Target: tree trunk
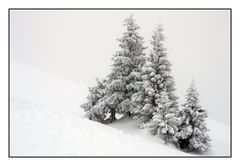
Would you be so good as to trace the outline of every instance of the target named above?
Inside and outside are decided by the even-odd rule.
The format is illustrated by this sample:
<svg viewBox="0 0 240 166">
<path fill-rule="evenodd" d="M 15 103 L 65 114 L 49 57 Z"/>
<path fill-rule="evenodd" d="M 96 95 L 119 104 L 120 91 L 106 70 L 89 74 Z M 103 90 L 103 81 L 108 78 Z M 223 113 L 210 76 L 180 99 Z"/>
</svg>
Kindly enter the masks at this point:
<svg viewBox="0 0 240 166">
<path fill-rule="evenodd" d="M 187 149 L 189 145 L 189 139 L 179 139 L 179 147 L 182 149 Z"/>
<path fill-rule="evenodd" d="M 115 108 L 111 108 L 110 110 L 111 114 L 111 122 L 114 122 L 116 120 L 115 113 L 116 113 Z"/>
<path fill-rule="evenodd" d="M 131 117 L 131 113 L 129 112 L 127 113 L 128 117 Z"/>
</svg>

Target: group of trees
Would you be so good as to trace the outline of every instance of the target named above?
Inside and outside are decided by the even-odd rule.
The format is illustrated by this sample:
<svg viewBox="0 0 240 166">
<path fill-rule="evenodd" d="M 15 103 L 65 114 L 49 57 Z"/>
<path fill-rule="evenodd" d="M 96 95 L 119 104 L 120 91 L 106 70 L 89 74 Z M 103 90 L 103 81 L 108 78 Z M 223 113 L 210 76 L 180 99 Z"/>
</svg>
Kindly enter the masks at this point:
<svg viewBox="0 0 240 166">
<path fill-rule="evenodd" d="M 97 80 L 97 85 L 89 89 L 88 101 L 81 106 L 85 111 L 88 119 L 104 123 L 111 123 L 118 120 L 117 115 L 122 118 L 131 117 L 139 121 L 139 128 L 148 128 L 153 135 L 158 135 L 167 142 L 173 143 L 178 147 L 185 150 L 194 151 L 207 151 L 210 139 L 206 132 L 208 131 L 204 122 L 207 115 L 206 110 L 202 109 L 198 101 L 198 95 L 193 82 L 187 91 L 186 102 L 180 110 L 177 102 L 178 98 L 175 94 L 175 83 L 171 73 L 171 65 L 167 57 L 166 49 L 163 46 L 164 37 L 161 25 L 157 26 L 153 34 L 151 43 L 152 47 L 149 56 L 146 56 L 143 38 L 138 33 L 139 26 L 135 22 L 132 15 L 123 22 L 126 29 L 119 41 L 120 50 L 115 53 L 112 59 L 113 63 L 111 73 L 103 80 Z"/>
</svg>

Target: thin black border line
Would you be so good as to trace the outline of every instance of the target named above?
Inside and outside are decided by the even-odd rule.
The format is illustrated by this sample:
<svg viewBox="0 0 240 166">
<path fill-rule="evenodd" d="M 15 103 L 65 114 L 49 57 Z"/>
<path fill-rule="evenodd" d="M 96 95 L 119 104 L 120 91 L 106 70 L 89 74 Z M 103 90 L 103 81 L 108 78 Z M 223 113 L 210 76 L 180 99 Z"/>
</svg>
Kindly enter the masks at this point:
<svg viewBox="0 0 240 166">
<path fill-rule="evenodd" d="M 8 157 L 11 158 L 232 158 L 232 8 L 8 8 Z M 180 10 L 184 10 L 188 11 L 193 10 L 229 10 L 230 12 L 230 155 L 228 156 L 208 156 L 204 155 L 200 156 L 11 156 L 10 153 L 10 11 L 13 10 L 109 10 L 124 10 L 122 11 L 131 10 Z"/>
<path fill-rule="evenodd" d="M 8 157 L 10 157 L 10 8 L 8 11 Z"/>
<path fill-rule="evenodd" d="M 9 8 L 9 10 L 233 10 L 230 8 Z"/>
<path fill-rule="evenodd" d="M 232 157 L 232 8 L 230 11 L 230 157 Z"/>
</svg>

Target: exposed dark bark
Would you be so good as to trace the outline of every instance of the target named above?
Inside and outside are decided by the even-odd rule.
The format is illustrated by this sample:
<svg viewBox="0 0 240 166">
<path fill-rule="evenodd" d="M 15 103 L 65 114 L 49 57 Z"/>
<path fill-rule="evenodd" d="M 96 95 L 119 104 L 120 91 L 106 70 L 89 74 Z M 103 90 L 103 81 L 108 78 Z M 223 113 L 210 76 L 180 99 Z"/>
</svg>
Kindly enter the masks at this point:
<svg viewBox="0 0 240 166">
<path fill-rule="evenodd" d="M 185 148 L 185 150 L 188 149 L 189 143 L 189 139 L 179 139 L 179 147 L 184 150 Z"/>
<path fill-rule="evenodd" d="M 111 118 L 111 122 L 114 122 L 116 119 L 115 115 L 116 113 L 115 108 L 110 108 Z"/>
</svg>

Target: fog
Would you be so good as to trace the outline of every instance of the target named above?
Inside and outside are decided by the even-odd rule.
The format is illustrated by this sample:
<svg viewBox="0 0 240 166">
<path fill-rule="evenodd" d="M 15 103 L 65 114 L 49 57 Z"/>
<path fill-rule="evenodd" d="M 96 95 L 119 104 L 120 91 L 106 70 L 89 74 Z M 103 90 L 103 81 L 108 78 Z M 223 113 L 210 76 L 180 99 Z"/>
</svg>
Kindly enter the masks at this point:
<svg viewBox="0 0 240 166">
<path fill-rule="evenodd" d="M 210 119 L 211 118 L 229 125 L 230 101 L 230 16 L 229 11 L 219 10 L 210 11 L 206 10 L 190 10 L 186 11 L 180 10 L 124 10 L 98 10 L 92 11 L 88 10 L 38 11 L 16 11 L 11 11 L 10 24 L 10 53 L 11 58 L 15 58 L 24 63 L 68 78 L 74 80 L 87 87 L 95 85 L 95 78 L 104 78 L 111 70 L 111 57 L 119 48 L 116 39 L 121 37 L 125 30 L 123 26 L 123 20 L 132 14 L 141 28 L 139 32 L 144 38 L 145 46 L 151 48 L 150 43 L 152 32 L 158 23 L 163 24 L 166 40 L 164 44 L 167 49 L 168 57 L 172 64 L 172 74 L 176 82 L 177 94 L 181 104 L 184 100 L 184 96 L 193 76 L 200 95 L 200 102 L 208 111 Z"/>
</svg>

